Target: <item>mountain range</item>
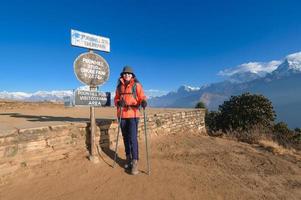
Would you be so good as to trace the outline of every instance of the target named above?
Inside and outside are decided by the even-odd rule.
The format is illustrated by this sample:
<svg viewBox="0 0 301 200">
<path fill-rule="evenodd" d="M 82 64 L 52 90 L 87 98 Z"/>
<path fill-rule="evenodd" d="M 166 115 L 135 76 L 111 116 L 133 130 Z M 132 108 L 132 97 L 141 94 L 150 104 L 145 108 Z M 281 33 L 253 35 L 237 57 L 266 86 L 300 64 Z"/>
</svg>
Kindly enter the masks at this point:
<svg viewBox="0 0 301 200">
<path fill-rule="evenodd" d="M 268 63 L 257 63 L 255 62 L 243 64 L 235 68 L 225 70 L 219 73 L 220 74 L 228 76 L 225 81 L 209 84 L 198 87 L 184 86 L 180 86 L 177 91 L 170 92 L 163 96 L 153 97 L 149 96 L 149 106 L 154 107 L 192 108 L 200 101 L 204 102 L 206 106 L 209 110 L 217 110 L 219 106 L 233 95 L 238 95 L 246 92 L 250 92 L 256 94 L 261 94 L 270 99 L 276 112 L 278 121 L 284 121 L 292 128 L 297 127 L 301 127 L 301 118 L 298 116 L 301 109 L 301 51 L 287 56 L 281 61 L 272 61 Z M 64 91 L 39 91 L 34 93 L 14 92 L 8 92 L 6 91 L 0 92 L 0 99 L 7 99 L 27 101 L 63 101 L 63 97 L 68 96 L 72 96 L 73 90 L 66 90 Z M 84 86 L 79 89 L 87 89 L 87 86 Z"/>
<path fill-rule="evenodd" d="M 4 91 L 0 92 L 0 99 L 11 100 L 34 101 L 32 102 L 44 101 L 59 102 L 63 101 L 63 97 L 67 96 L 71 96 L 73 94 L 72 90 L 66 90 L 64 91 L 39 91 L 34 93 L 16 92 L 10 92 Z"/>
<path fill-rule="evenodd" d="M 272 103 L 277 115 L 277 121 L 284 121 L 292 128 L 297 127 L 301 127 L 301 119 L 299 116 L 299 112 L 301 109 L 301 52 L 289 55 L 282 62 L 272 62 L 278 64 L 278 66 L 273 66 L 274 70 L 267 73 L 262 73 L 262 71 L 243 70 L 235 69 L 236 73 L 231 74 L 227 80 L 220 82 L 207 85 L 197 88 L 193 88 L 189 86 L 181 86 L 177 91 L 169 93 L 163 96 L 152 98 L 149 100 L 149 104 L 154 107 L 188 107 L 186 108 L 193 107 L 200 101 L 204 102 L 206 106 L 209 110 L 217 110 L 220 105 L 234 95 L 238 95 L 247 92 L 255 94 L 261 94 L 268 98 Z"/>
</svg>

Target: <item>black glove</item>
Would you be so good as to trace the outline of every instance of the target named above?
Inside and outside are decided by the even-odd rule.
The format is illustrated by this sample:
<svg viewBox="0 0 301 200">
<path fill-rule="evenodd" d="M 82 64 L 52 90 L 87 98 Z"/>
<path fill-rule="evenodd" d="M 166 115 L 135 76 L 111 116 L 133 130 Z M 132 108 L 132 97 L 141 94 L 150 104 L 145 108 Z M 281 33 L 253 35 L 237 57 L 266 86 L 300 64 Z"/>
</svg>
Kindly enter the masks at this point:
<svg viewBox="0 0 301 200">
<path fill-rule="evenodd" d="M 147 106 L 147 101 L 146 100 L 142 100 L 141 102 L 141 106 L 143 107 L 144 110 Z"/>
<path fill-rule="evenodd" d="M 126 105 L 125 101 L 123 100 L 121 100 L 117 102 L 117 106 L 120 107 L 125 107 Z"/>
</svg>

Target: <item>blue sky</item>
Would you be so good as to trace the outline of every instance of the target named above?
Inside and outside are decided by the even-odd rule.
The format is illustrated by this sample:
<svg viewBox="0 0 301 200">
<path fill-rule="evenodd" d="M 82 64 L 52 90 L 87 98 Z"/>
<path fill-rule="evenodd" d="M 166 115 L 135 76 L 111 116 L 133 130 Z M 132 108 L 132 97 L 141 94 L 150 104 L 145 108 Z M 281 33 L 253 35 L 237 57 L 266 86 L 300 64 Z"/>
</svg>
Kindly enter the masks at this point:
<svg viewBox="0 0 301 200">
<path fill-rule="evenodd" d="M 301 50 L 301 14 L 300 10 L 301 1 L 281 0 L 247 0 L 193 1 L 189 0 L 177 1 L 144 1 L 140 0 L 126 1 L 68 1 L 64 0 L 56 1 L 9 1 L 1 2 L 0 13 L 0 91 L 11 91 L 34 92 L 40 90 L 60 90 L 73 89 L 81 86 L 73 71 L 73 62 L 78 55 L 86 51 L 84 48 L 72 47 L 70 43 L 70 30 L 74 29 L 90 33 L 109 37 L 111 42 L 111 53 L 97 52 L 109 62 L 111 72 L 109 81 L 100 88 L 104 91 L 113 91 L 116 85 L 117 79 L 121 70 L 124 65 L 129 65 L 133 67 L 145 90 L 154 90 L 167 91 L 176 90 L 181 84 L 196 86 L 223 80 L 220 71 L 250 62 L 268 62 L 281 59 L 287 55 Z"/>
</svg>

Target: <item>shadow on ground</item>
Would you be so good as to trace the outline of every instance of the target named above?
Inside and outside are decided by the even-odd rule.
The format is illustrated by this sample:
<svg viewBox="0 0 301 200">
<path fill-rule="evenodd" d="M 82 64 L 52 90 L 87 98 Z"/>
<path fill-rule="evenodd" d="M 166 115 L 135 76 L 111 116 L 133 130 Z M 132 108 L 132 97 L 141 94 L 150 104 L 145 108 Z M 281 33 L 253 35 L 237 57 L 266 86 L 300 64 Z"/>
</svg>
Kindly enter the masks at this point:
<svg viewBox="0 0 301 200">
<path fill-rule="evenodd" d="M 23 118 L 28 120 L 26 121 L 37 122 L 51 122 L 55 121 L 64 122 L 88 122 L 89 120 L 89 118 L 74 118 L 70 117 L 56 116 L 38 115 L 26 115 L 18 113 L 0 113 L 0 115 L 9 115 L 10 117 L 19 118 Z"/>
</svg>

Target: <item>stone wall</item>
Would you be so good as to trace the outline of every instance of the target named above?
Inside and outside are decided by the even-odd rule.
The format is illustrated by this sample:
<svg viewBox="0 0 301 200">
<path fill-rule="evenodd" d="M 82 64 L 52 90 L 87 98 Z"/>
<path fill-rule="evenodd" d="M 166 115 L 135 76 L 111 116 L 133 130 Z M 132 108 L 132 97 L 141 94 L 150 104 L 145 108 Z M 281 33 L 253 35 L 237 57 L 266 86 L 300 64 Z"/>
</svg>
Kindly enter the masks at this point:
<svg viewBox="0 0 301 200">
<path fill-rule="evenodd" d="M 13 172 L 21 167 L 31 166 L 51 161 L 62 159 L 76 155 L 80 151 L 87 151 L 88 156 L 89 138 L 89 124 L 85 123 L 71 123 L 67 125 L 59 125 L 25 129 L 19 129 L 0 132 L 0 176 L 2 176 Z M 146 121 L 148 133 L 150 137 L 169 134 L 189 134 L 189 131 L 197 132 L 201 134 L 207 133 L 206 132 L 204 119 L 205 111 L 200 109 L 161 113 L 148 116 Z M 118 127 L 118 122 L 115 120 L 102 119 L 104 120 L 97 120 L 96 142 L 103 148 L 109 148 L 113 149 L 116 139 Z M 144 128 L 144 119 L 141 117 L 139 125 L 139 139 L 143 138 Z"/>
</svg>

